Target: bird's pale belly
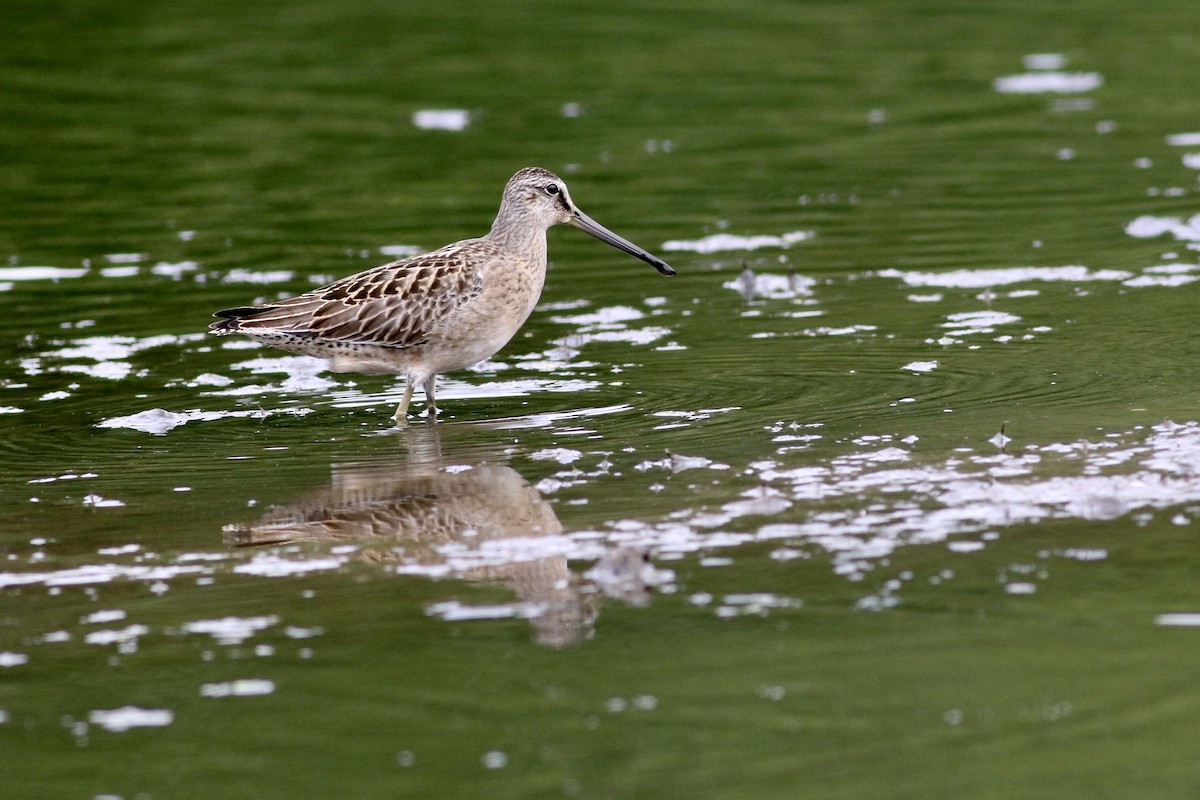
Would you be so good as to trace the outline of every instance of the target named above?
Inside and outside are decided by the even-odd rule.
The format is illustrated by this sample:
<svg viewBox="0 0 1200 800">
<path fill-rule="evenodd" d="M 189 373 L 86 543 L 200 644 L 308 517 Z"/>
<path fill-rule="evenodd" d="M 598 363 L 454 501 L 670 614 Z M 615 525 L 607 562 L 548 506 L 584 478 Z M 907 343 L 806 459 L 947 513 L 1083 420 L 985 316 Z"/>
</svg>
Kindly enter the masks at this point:
<svg viewBox="0 0 1200 800">
<path fill-rule="evenodd" d="M 532 313 L 541 290 L 541 280 L 523 280 L 513 275 L 511 280 L 500 281 L 478 297 L 454 310 L 429 332 L 424 343 L 401 348 L 361 343 L 349 344 L 331 341 L 310 342 L 303 352 L 328 359 L 333 371 L 414 375 L 418 377 L 463 369 L 491 357 L 509 342 Z"/>
</svg>

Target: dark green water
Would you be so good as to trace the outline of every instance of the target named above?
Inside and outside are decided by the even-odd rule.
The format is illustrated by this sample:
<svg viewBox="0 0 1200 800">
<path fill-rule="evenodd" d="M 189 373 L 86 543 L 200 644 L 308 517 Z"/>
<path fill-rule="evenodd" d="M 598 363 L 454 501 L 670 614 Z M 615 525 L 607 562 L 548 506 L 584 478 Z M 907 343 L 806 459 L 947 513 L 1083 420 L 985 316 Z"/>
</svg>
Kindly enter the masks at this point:
<svg viewBox="0 0 1200 800">
<path fill-rule="evenodd" d="M 1197 391 L 1200 12 L 1190 3 L 759 3 L 578 4 L 18 2 L 2 7 L 0 71 L 0 681 L 0 795 L 25 798 L 329 797 L 998 798 L 1195 797 L 1200 788 L 1198 648 L 1200 644 L 1200 395 Z M 403 388 L 385 377 L 330 375 L 285 354 L 203 335 L 211 310 L 289 294 L 390 259 L 380 248 L 428 249 L 487 230 L 508 176 L 529 163 L 559 171 L 584 211 L 675 265 L 671 280 L 567 228 L 550 232 L 551 270 L 540 310 L 495 360 L 442 382 L 442 421 L 393 431 L 388 417 Z M 455 131 L 417 125 L 426 110 L 454 110 Z"/>
</svg>

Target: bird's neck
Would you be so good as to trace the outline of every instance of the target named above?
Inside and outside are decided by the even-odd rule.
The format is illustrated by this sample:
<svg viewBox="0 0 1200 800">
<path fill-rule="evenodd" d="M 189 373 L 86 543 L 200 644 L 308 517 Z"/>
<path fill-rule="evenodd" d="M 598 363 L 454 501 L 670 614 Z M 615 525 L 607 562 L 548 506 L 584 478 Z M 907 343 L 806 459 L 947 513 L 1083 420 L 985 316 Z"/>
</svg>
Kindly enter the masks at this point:
<svg viewBox="0 0 1200 800">
<path fill-rule="evenodd" d="M 540 255 L 543 260 L 546 252 L 546 228 L 530 215 L 503 204 L 489 232 L 484 238 L 511 252 L 535 256 Z"/>
</svg>

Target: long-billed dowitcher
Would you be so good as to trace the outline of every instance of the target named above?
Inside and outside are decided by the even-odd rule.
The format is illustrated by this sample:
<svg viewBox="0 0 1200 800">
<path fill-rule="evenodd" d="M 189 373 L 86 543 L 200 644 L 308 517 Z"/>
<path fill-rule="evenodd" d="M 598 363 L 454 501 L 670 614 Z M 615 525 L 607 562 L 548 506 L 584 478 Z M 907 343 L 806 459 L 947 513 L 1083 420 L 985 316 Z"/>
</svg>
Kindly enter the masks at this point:
<svg viewBox="0 0 1200 800">
<path fill-rule="evenodd" d="M 655 267 L 663 276 L 676 274 L 664 261 L 600 225 L 574 206 L 564 181 L 548 170 L 532 167 L 519 170 L 507 183 L 496 218 L 488 234 L 355 274 L 295 297 L 261 305 L 220 310 L 210 328 L 216 334 L 242 333 L 258 341 L 286 351 L 328 359 L 334 371 L 397 374 L 406 377 L 405 393 L 394 414 L 397 425 L 404 425 L 415 385 L 422 384 L 431 415 L 436 415 L 435 384 L 437 374 L 468 367 L 495 354 L 515 335 L 534 309 L 543 288 L 547 261 L 546 229 L 557 224 L 569 224 Z"/>
</svg>

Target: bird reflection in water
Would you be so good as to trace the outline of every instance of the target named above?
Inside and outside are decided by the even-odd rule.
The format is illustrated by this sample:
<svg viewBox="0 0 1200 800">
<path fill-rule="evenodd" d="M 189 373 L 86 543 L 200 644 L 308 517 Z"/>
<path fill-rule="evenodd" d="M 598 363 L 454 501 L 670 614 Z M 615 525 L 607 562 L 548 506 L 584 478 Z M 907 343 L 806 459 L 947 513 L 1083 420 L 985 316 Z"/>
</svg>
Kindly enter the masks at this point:
<svg viewBox="0 0 1200 800">
<path fill-rule="evenodd" d="M 359 559 L 417 572 L 511 586 L 530 615 L 538 643 L 554 647 L 568 646 L 592 637 L 602 595 L 636 605 L 648 604 L 652 588 L 670 574 L 656 570 L 641 550 L 625 547 L 608 552 L 583 574 L 572 571 L 564 554 L 529 555 L 480 566 L 462 558 L 462 549 L 475 550 L 489 542 L 507 539 L 560 536 L 564 531 L 550 504 L 513 468 L 478 457 L 447 459 L 442 454 L 439 427 L 424 426 L 398 431 L 408 451 L 402 459 L 332 465 L 331 486 L 311 492 L 295 504 L 273 508 L 253 524 L 225 525 L 226 542 L 236 547 L 268 546 L 304 542 L 356 544 Z"/>
</svg>

